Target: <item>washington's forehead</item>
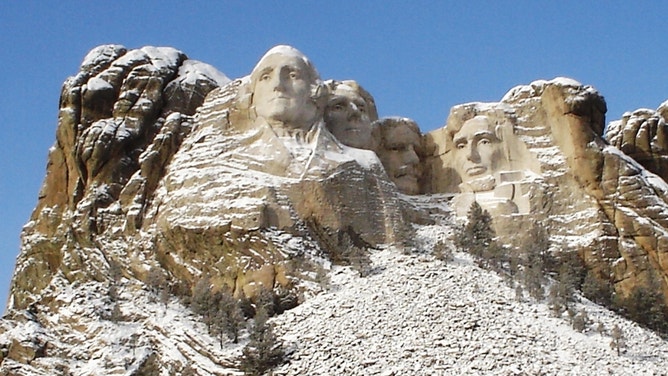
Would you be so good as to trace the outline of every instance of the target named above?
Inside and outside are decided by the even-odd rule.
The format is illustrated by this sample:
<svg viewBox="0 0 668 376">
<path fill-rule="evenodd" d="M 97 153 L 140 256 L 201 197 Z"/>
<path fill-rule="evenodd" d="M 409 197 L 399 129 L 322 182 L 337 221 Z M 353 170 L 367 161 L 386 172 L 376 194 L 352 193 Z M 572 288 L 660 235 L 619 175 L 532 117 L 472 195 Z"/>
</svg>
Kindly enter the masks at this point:
<svg viewBox="0 0 668 376">
<path fill-rule="evenodd" d="M 288 56 L 276 54 L 273 54 L 262 59 L 254 69 L 253 72 L 257 72 L 262 71 L 269 69 L 281 67 L 291 67 L 297 69 L 304 70 L 308 70 L 314 72 L 311 68 L 310 70 L 308 66 L 302 59 L 294 56 Z"/>
</svg>

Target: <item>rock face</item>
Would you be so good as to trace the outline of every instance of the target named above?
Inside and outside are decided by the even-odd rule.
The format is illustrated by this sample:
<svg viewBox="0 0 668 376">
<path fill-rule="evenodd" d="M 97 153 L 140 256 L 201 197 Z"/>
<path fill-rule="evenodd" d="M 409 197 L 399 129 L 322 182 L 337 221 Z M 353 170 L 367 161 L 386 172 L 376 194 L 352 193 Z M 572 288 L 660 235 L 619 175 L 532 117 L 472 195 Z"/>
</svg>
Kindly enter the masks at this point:
<svg viewBox="0 0 668 376">
<path fill-rule="evenodd" d="M 611 122 L 606 129 L 605 138 L 609 143 L 637 161 L 648 170 L 658 175 L 666 182 L 668 175 L 668 131 L 665 118 L 668 113 L 668 103 L 664 103 L 656 111 L 648 109 L 639 109 L 630 113 L 626 112 L 621 120 Z"/>
<path fill-rule="evenodd" d="M 604 125 L 605 101 L 593 88 L 568 79 L 556 79 L 552 81 L 541 81 L 511 89 L 499 103 L 474 103 L 454 107 L 445 128 L 428 133 L 426 142 L 433 155 L 427 161 L 429 176 L 426 188 L 433 192 L 454 194 L 452 206 L 461 217 L 474 199 L 493 214 L 498 235 L 507 236 L 509 242 L 519 234 L 522 224 L 540 223 L 549 229 L 553 243 L 562 251 L 575 250 L 583 258 L 590 272 L 602 280 L 611 280 L 619 294 L 626 296 L 638 287 L 652 288 L 657 281 L 668 298 L 666 259 L 664 248 L 668 210 L 665 182 L 614 147 L 608 145 L 602 137 Z M 663 132 L 655 126 L 654 135 Z M 480 135 L 488 135 L 482 144 Z M 654 121 L 657 126 L 664 122 Z"/>
<path fill-rule="evenodd" d="M 637 111 L 608 127 L 609 144 L 603 139 L 605 102 L 593 88 L 564 78 L 515 87 L 499 103 L 470 103 L 452 107 L 445 127 L 423 135 L 415 121 L 399 117 L 379 119 L 373 98 L 355 81 L 322 81 L 310 60 L 291 46 L 277 46 L 268 51 L 248 76 L 231 81 L 209 65 L 191 59 L 173 48 L 146 47 L 132 51 L 112 44 L 94 49 L 85 59 L 78 74 L 64 82 L 55 144 L 50 152 L 46 176 L 36 208 L 22 234 L 22 246 L 12 283 L 7 313 L 0 323 L 0 373 L 14 375 L 121 373 L 131 375 L 183 373 L 194 368 L 199 375 L 238 374 L 239 345 L 217 343 L 182 301 L 167 296 L 161 306 L 150 286 L 151 271 L 158 270 L 168 277 L 173 295 L 189 295 L 198 281 L 207 277 L 213 290 L 230 290 L 238 298 L 253 298 L 265 288 L 289 290 L 303 306 L 275 321 L 293 349 L 294 363 L 279 369 L 280 374 L 331 374 L 333 368 L 352 374 L 407 374 L 426 367 L 433 372 L 485 372 L 498 368 L 507 373 L 560 373 L 573 365 L 540 357 L 541 367 L 531 365 L 538 352 L 525 349 L 536 340 L 549 352 L 562 334 L 534 330 L 531 338 L 519 339 L 529 329 L 523 319 L 533 308 L 506 300 L 507 290 L 483 293 L 470 284 L 494 285 L 499 278 L 478 269 L 461 254 L 452 270 L 439 267 L 429 253 L 439 244 L 450 249 L 454 224 L 476 200 L 491 213 L 499 239 L 512 246 L 521 243 L 529 227 L 545 226 L 555 252 L 577 252 L 594 278 L 611 282 L 619 296 L 631 295 L 637 287 L 661 288 L 668 301 L 668 188 L 663 173 L 665 121 L 662 112 Z M 421 317 L 409 317 L 420 332 L 436 334 L 429 317 L 452 333 L 457 342 L 431 335 L 433 348 L 420 348 L 414 341 L 402 339 L 387 352 L 378 351 L 379 337 L 406 337 L 396 323 L 409 320 L 405 305 L 412 300 Z M 368 281 L 343 276 L 348 270 L 331 264 L 348 258 L 353 249 L 371 275 Z M 493 329 L 493 337 L 471 338 L 481 321 L 492 326 L 498 313 L 517 326 Z M 438 355 L 440 348 L 459 359 L 470 351 L 490 359 L 457 365 Z M 340 333 L 327 340 L 328 320 L 340 314 L 335 331 L 352 331 L 357 323 L 366 327 L 354 338 Z M 508 362 L 508 354 L 486 348 L 488 340 L 499 346 L 525 347 L 519 360 Z M 326 357 L 333 346 L 359 363 L 355 367 Z M 600 360 L 604 349 L 568 338 L 569 342 Z M 335 270 L 337 288 L 323 294 L 322 275 Z M 496 293 L 494 315 L 482 310 L 475 298 L 489 300 Z M 367 359 L 351 350 L 372 337 Z M 654 354 L 658 366 L 643 358 L 642 365 L 665 370 L 666 359 Z M 635 337 L 661 342 L 636 327 Z M 380 358 L 407 359 L 415 355 L 423 360 L 383 362 Z M 584 357 L 577 359 L 579 369 L 591 371 Z M 356 307 L 346 291 L 363 297 Z M 454 314 L 434 314 L 431 305 Z M 326 310 L 327 317 L 318 317 L 319 306 Z"/>
<path fill-rule="evenodd" d="M 188 59 L 185 54 L 172 48 L 146 47 L 130 51 L 119 45 L 105 45 L 92 50 L 84 59 L 79 73 L 65 82 L 61 94 L 56 141 L 49 154 L 46 177 L 35 209 L 24 231 L 22 253 L 19 257 L 17 273 L 12 283 L 11 306 L 24 307 L 31 303 L 25 298 L 32 293 L 38 293 L 52 282 L 51 278 L 57 275 L 68 280 L 103 279 L 110 258 L 101 251 L 100 236 L 107 241 L 120 237 L 115 234 L 125 215 L 132 217 L 136 228 L 141 222 L 143 209 L 148 203 L 170 159 L 190 130 L 193 115 L 209 91 L 230 81 L 210 65 Z M 82 255 L 83 249 L 96 250 Z M 95 253 L 96 263 L 88 260 Z"/>
</svg>

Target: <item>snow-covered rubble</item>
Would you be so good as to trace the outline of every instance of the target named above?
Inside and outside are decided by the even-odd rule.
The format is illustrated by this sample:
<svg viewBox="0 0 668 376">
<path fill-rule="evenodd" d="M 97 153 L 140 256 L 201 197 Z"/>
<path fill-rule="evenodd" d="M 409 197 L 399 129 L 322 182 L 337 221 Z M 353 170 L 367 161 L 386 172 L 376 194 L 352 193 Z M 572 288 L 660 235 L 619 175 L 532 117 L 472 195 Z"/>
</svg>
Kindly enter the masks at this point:
<svg viewBox="0 0 668 376">
<path fill-rule="evenodd" d="M 332 274 L 330 291 L 319 295 L 275 319 L 276 329 L 286 346 L 292 353 L 288 363 L 278 368 L 275 374 L 282 375 L 605 375 L 663 375 L 668 368 L 668 344 L 656 335 L 602 308 L 583 299 L 576 309 L 585 309 L 591 323 L 585 333 L 574 331 L 566 318 L 554 318 L 545 302 L 536 302 L 527 297 L 518 300 L 513 289 L 497 275 L 478 268 L 466 254 L 457 253 L 454 261 L 445 264 L 426 254 L 404 254 L 392 248 L 373 254 L 376 272 L 364 279 L 348 268 L 335 268 Z M 611 338 L 609 332 L 617 324 L 624 332 L 627 347 L 620 357 L 610 346 Z M 601 322 L 608 332 L 600 334 L 594 329 Z"/>
<path fill-rule="evenodd" d="M 500 275 L 478 268 L 468 254 L 455 252 L 453 261 L 445 262 L 436 259 L 427 251 L 437 242 L 449 243 L 451 226 L 417 226 L 416 250 L 406 251 L 390 248 L 372 251 L 372 273 L 365 278 L 349 267 L 334 266 L 331 270 L 327 290 L 309 298 L 299 306 L 271 320 L 288 354 L 287 362 L 274 370 L 274 375 L 639 375 L 665 375 L 668 368 L 668 343 L 652 332 L 584 299 L 577 303 L 576 311 L 586 310 L 590 322 L 583 334 L 574 330 L 566 317 L 554 318 L 546 302 L 537 302 L 526 296 L 518 298 L 515 291 Z M 198 317 L 174 298 L 165 306 L 139 283 L 123 279 L 119 285 L 118 306 L 122 317 L 117 323 L 104 318 L 111 310 L 106 283 L 98 282 L 61 286 L 54 299 L 58 309 L 25 314 L 21 324 L 6 329 L 0 337 L 0 345 L 16 341 L 26 344 L 46 344 L 46 353 L 26 365 L 6 358 L 1 369 L 21 375 L 49 375 L 67 371 L 71 375 L 138 375 L 145 371 L 146 364 L 158 365 L 160 375 L 175 375 L 189 365 L 200 375 L 241 375 L 236 366 L 248 333 L 242 333 L 240 345 L 225 340 L 222 349 Z M 626 345 L 620 357 L 611 346 L 611 329 L 616 325 L 622 329 Z M 599 323 L 606 329 L 600 334 Z"/>
</svg>

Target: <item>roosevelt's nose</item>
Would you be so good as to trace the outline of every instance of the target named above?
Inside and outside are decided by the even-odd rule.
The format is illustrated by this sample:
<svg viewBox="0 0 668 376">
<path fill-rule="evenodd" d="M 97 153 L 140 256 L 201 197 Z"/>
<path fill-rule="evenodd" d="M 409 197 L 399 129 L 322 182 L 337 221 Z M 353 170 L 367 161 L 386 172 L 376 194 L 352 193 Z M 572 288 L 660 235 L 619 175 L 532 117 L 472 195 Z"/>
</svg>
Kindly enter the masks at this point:
<svg viewBox="0 0 668 376">
<path fill-rule="evenodd" d="M 414 146 L 410 145 L 404 153 L 403 159 L 404 159 L 405 164 L 410 165 L 415 165 L 419 163 L 419 158 L 415 150 Z"/>
</svg>

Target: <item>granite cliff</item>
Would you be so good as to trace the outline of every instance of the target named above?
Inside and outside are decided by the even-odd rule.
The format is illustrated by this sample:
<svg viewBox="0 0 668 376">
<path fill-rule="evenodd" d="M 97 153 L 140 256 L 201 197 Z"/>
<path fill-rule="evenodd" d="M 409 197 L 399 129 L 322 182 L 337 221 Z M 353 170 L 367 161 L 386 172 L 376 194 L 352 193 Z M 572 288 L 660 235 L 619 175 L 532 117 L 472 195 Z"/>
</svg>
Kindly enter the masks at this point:
<svg viewBox="0 0 668 376">
<path fill-rule="evenodd" d="M 214 68 L 170 47 L 131 49 L 107 44 L 88 53 L 77 74 L 63 84 L 55 143 L 49 154 L 46 177 L 32 216 L 24 228 L 7 310 L 0 324 L 0 373 L 9 375 L 88 374 L 163 375 L 191 372 L 201 375 L 239 374 L 240 343 L 217 344 L 184 300 L 205 277 L 213 291 L 227 291 L 255 306 L 266 289 L 287 300 L 283 308 L 294 308 L 273 320 L 289 352 L 290 362 L 277 368 L 278 374 L 442 374 L 467 372 L 477 374 L 557 374 L 575 369 L 595 373 L 607 368 L 624 375 L 665 370 L 667 343 L 654 334 L 580 297 L 577 306 L 608 329 L 564 334 L 559 319 L 549 317 L 546 302 L 513 298 L 497 275 L 474 266 L 471 257 L 453 248 L 458 226 L 474 200 L 491 213 L 495 231 L 507 254 L 517 252 L 531 239 L 528 229 L 540 226 L 549 236 L 551 255 L 574 254 L 582 261 L 586 277 L 610 288 L 610 293 L 623 300 L 641 290 L 656 292 L 668 303 L 668 185 L 665 181 L 665 111 L 638 110 L 605 127 L 605 100 L 595 89 L 564 77 L 512 88 L 498 103 L 469 103 L 452 107 L 445 126 L 426 134 L 409 118 L 379 118 L 373 97 L 354 81 L 322 81 L 310 60 L 291 46 L 277 46 L 267 52 L 248 76 L 231 80 Z M 623 359 L 608 350 L 611 327 L 624 327 L 631 350 Z M 157 301 L 153 279 L 157 269 L 166 280 L 168 294 Z M 445 247 L 456 260 L 445 264 L 435 258 Z M 409 333 L 428 333 L 426 343 L 417 343 Z M 396 342 L 383 350 L 379 344 L 389 335 Z M 554 345 L 567 340 L 569 351 Z M 523 317 L 534 315 L 536 328 Z M 549 352 L 570 351 L 560 358 Z M 522 349 L 512 356 L 507 349 Z"/>
</svg>

